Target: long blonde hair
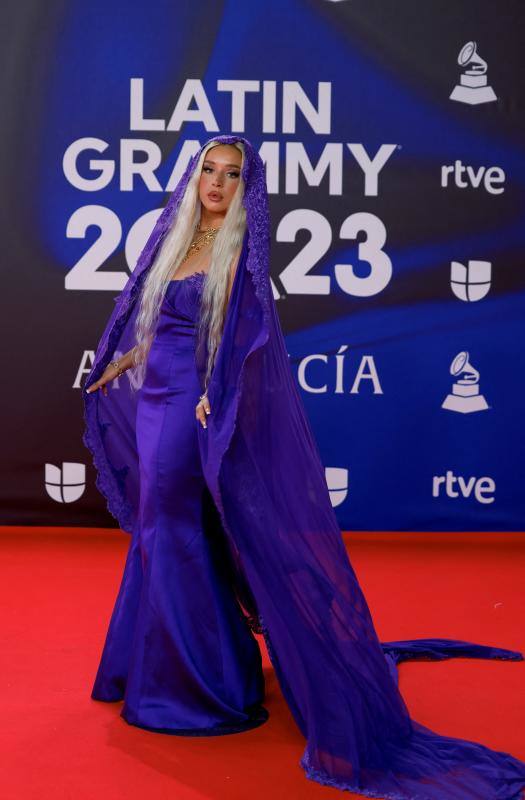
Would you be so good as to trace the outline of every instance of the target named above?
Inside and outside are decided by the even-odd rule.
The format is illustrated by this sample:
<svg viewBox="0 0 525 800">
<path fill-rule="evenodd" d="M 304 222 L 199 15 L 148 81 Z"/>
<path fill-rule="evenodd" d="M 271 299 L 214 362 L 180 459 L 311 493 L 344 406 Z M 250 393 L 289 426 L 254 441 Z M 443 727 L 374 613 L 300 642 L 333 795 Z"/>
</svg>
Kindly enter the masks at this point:
<svg viewBox="0 0 525 800">
<path fill-rule="evenodd" d="M 170 278 L 178 272 L 181 260 L 187 252 L 201 214 L 201 204 L 199 196 L 199 184 L 203 162 L 210 148 L 224 143 L 212 139 L 203 149 L 180 203 L 177 215 L 163 242 L 145 279 L 140 298 L 140 305 L 135 324 L 135 334 L 134 365 L 131 369 L 130 383 L 134 390 L 142 386 L 145 374 L 147 358 L 155 333 L 160 309 Z M 215 238 L 211 254 L 211 263 L 202 294 L 198 323 L 197 336 L 200 341 L 203 331 L 207 331 L 208 355 L 204 382 L 207 386 L 221 338 L 227 307 L 230 268 L 236 253 L 241 246 L 246 228 L 246 212 L 243 205 L 244 191 L 244 181 L 242 177 L 242 166 L 244 162 L 244 144 L 238 141 L 233 144 L 242 152 L 241 172 L 239 176 L 239 184 L 232 198 L 222 225 Z"/>
</svg>

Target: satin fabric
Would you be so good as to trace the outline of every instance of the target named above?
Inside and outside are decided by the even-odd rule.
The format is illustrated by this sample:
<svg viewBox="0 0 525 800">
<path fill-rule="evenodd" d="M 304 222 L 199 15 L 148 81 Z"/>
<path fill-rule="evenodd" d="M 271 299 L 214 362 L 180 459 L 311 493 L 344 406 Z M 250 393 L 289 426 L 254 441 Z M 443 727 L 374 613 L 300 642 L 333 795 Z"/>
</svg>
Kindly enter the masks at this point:
<svg viewBox="0 0 525 800">
<path fill-rule="evenodd" d="M 137 399 L 136 432 L 140 474 L 140 507 L 122 579 L 92 693 L 94 699 L 107 701 L 124 700 L 121 715 L 132 725 L 184 735 L 213 735 L 243 731 L 265 722 L 269 713 L 260 705 L 265 695 L 260 649 L 241 611 L 232 587 L 228 553 L 219 519 L 205 483 L 199 455 L 195 413 L 199 385 L 194 356 L 196 314 L 205 273 L 200 271 L 182 280 L 170 281 L 161 309 L 156 335 L 150 351 L 145 380 Z"/>
<path fill-rule="evenodd" d="M 525 764 L 510 754 L 435 732 L 412 720 L 397 684 L 396 663 L 409 659 L 440 659 L 458 656 L 524 660 L 520 652 L 462 641 L 434 638 L 380 643 L 367 603 L 345 550 L 327 487 L 321 458 L 291 370 L 270 282 L 270 219 L 264 164 L 248 140 L 234 135 L 214 137 L 223 144 L 241 140 L 246 150 L 242 170 L 246 216 L 246 234 L 229 301 L 223 334 L 207 392 L 212 410 L 207 429 L 196 429 L 204 480 L 220 518 L 232 564 L 231 584 L 251 626 L 263 632 L 281 689 L 306 743 L 301 764 L 309 779 L 367 796 L 404 800 L 516 800 L 525 784 Z M 136 441 L 137 407 L 127 376 L 113 383 L 107 397 L 98 392 L 86 396 L 84 441 L 91 451 L 98 474 L 97 483 L 122 528 L 131 531 L 140 515 L 140 444 Z M 146 244 L 100 340 L 87 385 L 99 378 L 111 358 L 133 346 L 133 329 L 143 282 L 170 227 L 174 223 L 187 184 L 203 148 L 193 157 Z M 205 364 L 205 348 L 197 348 L 195 357 L 200 394 Z M 178 459 L 175 440 L 167 457 Z"/>
</svg>

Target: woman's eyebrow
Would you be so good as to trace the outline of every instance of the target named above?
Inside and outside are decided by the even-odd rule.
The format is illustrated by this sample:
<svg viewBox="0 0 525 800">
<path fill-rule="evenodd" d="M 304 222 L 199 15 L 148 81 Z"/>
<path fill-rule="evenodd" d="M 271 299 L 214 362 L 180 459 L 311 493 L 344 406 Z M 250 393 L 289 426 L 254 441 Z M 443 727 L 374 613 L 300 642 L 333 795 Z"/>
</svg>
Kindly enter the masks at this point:
<svg viewBox="0 0 525 800">
<path fill-rule="evenodd" d="M 237 165 L 233 164 L 227 164 L 224 166 L 232 167 L 236 169 L 240 169 L 241 168 Z M 210 163 L 215 165 L 215 162 L 211 160 L 207 159 L 205 159 L 204 163 Z"/>
</svg>

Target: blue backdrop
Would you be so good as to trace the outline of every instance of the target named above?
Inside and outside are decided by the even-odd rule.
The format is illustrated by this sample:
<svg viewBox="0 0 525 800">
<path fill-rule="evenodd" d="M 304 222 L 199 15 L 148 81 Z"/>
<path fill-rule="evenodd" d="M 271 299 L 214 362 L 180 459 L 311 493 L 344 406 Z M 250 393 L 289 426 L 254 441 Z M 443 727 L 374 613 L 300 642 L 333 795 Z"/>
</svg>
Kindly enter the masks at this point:
<svg viewBox="0 0 525 800">
<path fill-rule="evenodd" d="M 2 153 L 5 316 L 13 343 L 3 355 L 11 389 L 3 393 L 4 419 L 9 421 L 2 455 L 4 523 L 114 525 L 94 484 L 95 473 L 82 442 L 81 391 L 103 326 L 148 234 L 192 153 L 215 133 L 238 133 L 252 140 L 266 162 L 273 231 L 272 281 L 292 364 L 320 448 L 333 501 L 343 530 L 520 530 L 524 516 L 523 461 L 524 224 L 523 5 L 508 0 L 504 16 L 487 0 L 449 4 L 408 0 L 388 6 L 371 0 L 230 2 L 93 2 L 68 2 L 8 4 L 9 41 L 3 49 L 2 81 L 7 112 Z"/>
</svg>

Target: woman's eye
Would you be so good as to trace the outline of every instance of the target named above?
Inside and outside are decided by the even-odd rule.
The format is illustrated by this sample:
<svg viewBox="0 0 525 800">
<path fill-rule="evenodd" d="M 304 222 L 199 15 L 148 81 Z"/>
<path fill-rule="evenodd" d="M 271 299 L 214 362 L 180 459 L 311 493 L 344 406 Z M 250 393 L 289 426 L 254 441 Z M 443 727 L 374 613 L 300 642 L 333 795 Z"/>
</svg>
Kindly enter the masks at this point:
<svg viewBox="0 0 525 800">
<path fill-rule="evenodd" d="M 234 178 L 238 178 L 240 173 L 236 172 L 228 172 L 227 174 L 230 176 Z M 202 168 L 204 173 L 205 172 L 209 172 L 214 171 L 209 166 L 205 166 Z"/>
</svg>

